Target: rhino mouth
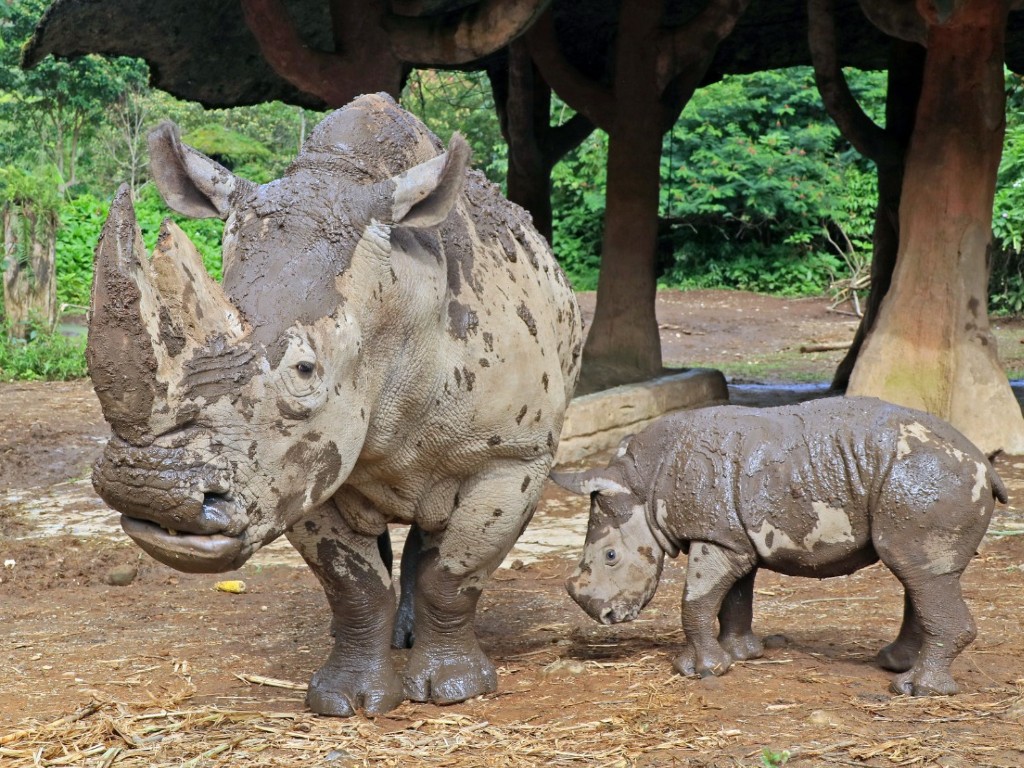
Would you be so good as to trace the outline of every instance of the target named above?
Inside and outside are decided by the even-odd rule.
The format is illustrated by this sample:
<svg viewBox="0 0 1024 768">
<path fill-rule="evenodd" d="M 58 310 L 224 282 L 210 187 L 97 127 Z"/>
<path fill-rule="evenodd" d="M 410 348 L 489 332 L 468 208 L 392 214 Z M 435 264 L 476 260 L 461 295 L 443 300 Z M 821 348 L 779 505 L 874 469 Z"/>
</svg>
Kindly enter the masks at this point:
<svg viewBox="0 0 1024 768">
<path fill-rule="evenodd" d="M 252 547 L 241 538 L 220 533 L 200 534 L 175 531 L 149 521 L 122 515 L 121 524 L 125 533 L 153 558 L 179 571 L 194 573 L 216 573 L 234 569 L 240 566 L 252 552 Z"/>
<path fill-rule="evenodd" d="M 594 617 L 600 624 L 609 625 L 630 622 L 636 619 L 640 612 L 642 606 L 637 605 L 628 607 L 608 607 L 598 612 Z"/>
</svg>

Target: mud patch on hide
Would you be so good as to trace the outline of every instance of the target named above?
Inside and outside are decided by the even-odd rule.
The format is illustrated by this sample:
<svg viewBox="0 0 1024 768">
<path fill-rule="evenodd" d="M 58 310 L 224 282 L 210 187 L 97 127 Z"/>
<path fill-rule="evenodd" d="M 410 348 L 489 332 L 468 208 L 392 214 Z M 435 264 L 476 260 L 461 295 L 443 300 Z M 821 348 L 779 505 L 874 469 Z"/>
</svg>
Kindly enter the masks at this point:
<svg viewBox="0 0 1024 768">
<path fill-rule="evenodd" d="M 457 206 L 439 228 L 440 246 L 443 250 L 447 267 L 448 286 L 453 296 L 461 295 L 463 280 L 477 296 L 481 295 L 483 288 L 473 275 L 474 257 L 472 240 L 466 214 Z"/>
<path fill-rule="evenodd" d="M 182 329 L 173 323 L 170 313 L 166 306 L 161 306 L 159 316 L 159 341 L 165 348 L 171 357 L 177 357 L 182 351 L 186 344 L 186 338 Z"/>
<path fill-rule="evenodd" d="M 476 332 L 479 324 L 477 313 L 470 308 L 454 300 L 449 303 L 448 310 L 449 321 L 448 328 L 449 334 L 454 338 L 463 341 L 467 340 L 469 335 Z"/>
<path fill-rule="evenodd" d="M 536 322 L 530 310 L 524 302 L 520 302 L 516 310 L 518 316 L 526 325 L 529 331 L 530 335 L 536 339 L 537 335 L 537 327 Z"/>
</svg>

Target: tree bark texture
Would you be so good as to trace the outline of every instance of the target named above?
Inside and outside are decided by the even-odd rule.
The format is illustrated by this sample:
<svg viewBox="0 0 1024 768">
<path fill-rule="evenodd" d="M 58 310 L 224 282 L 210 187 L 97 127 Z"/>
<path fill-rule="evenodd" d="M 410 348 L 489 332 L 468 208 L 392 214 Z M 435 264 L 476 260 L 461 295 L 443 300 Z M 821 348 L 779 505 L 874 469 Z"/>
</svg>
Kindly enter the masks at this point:
<svg viewBox="0 0 1024 768">
<path fill-rule="evenodd" d="M 1013 453 L 1024 451 L 1024 420 L 999 361 L 986 314 L 992 206 L 1005 126 L 1003 67 L 1007 4 L 988 0 L 963 0 L 947 19 L 928 19 L 928 41 L 921 96 L 906 163 L 900 208 L 900 244 L 891 286 L 851 375 L 848 395 L 871 395 L 931 412 L 946 419 L 987 452 L 1000 449 Z"/>
<path fill-rule="evenodd" d="M 509 44 L 505 66 L 489 69 L 488 73 L 503 135 L 508 147 L 507 189 L 509 199 L 530 212 L 535 227 L 550 243 L 552 239 L 553 218 L 551 199 L 551 176 L 554 165 L 590 135 L 595 126 L 579 112 L 562 125 L 551 125 L 551 90 L 534 64 L 524 40 L 516 40 Z"/>
<path fill-rule="evenodd" d="M 865 340 L 873 328 L 883 300 L 890 287 L 899 247 L 899 213 L 906 153 L 913 127 L 921 86 L 924 49 L 913 43 L 895 41 L 890 57 L 886 104 L 886 119 L 887 151 L 871 158 L 876 164 L 878 196 L 873 228 L 870 288 L 863 315 L 850 348 L 837 367 L 832 383 L 832 389 L 845 390 Z"/>
<path fill-rule="evenodd" d="M 4 308 L 9 334 L 12 338 L 27 338 L 34 322 L 44 322 L 47 328 L 52 328 L 56 319 L 56 290 L 55 267 L 56 223 L 52 214 L 36 212 L 30 205 L 8 204 L 2 210 L 4 253 L 3 290 Z"/>
</svg>

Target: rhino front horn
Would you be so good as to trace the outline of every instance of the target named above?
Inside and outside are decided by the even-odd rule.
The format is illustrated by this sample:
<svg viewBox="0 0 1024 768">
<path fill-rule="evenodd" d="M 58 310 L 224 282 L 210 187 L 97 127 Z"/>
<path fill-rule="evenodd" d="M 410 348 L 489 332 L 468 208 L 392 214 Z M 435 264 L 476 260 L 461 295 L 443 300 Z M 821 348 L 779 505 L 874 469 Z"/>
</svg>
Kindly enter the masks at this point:
<svg viewBox="0 0 1024 768">
<path fill-rule="evenodd" d="M 159 395 L 159 386 L 156 375 L 158 364 L 151 337 L 146 328 L 145 315 L 153 311 L 156 303 L 146 279 L 147 264 L 141 232 L 136 221 L 130 188 L 122 184 L 112 203 L 95 254 L 88 343 L 86 353 L 89 372 L 105 418 L 117 435 L 132 443 L 148 443 L 150 414 Z"/>
<path fill-rule="evenodd" d="M 164 222 L 152 262 L 148 261 L 132 203 L 130 188 L 123 184 L 113 201 L 96 250 L 87 353 L 89 372 L 106 420 L 118 436 L 132 444 L 147 445 L 153 437 L 175 426 L 177 409 L 170 407 L 182 378 L 184 360 L 205 340 L 215 335 L 234 340 L 244 334 L 238 315 L 219 286 L 205 271 L 199 254 L 183 232 L 170 221 Z"/>
</svg>

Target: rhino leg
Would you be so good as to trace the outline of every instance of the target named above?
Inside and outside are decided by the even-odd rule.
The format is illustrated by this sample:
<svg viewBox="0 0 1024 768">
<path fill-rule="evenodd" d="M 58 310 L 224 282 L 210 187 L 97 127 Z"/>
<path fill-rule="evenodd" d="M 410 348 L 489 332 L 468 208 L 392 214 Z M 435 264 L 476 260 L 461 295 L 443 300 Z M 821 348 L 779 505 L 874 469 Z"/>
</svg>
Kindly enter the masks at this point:
<svg viewBox="0 0 1024 768">
<path fill-rule="evenodd" d="M 904 610 L 902 624 L 897 638 L 878 652 L 876 659 L 880 666 L 885 669 L 897 672 L 904 672 L 912 668 L 919 655 L 923 639 L 921 624 L 910 598 L 909 593 L 904 593 Z"/>
<path fill-rule="evenodd" d="M 719 626 L 718 642 L 734 661 L 760 658 L 765 650 L 762 643 L 752 630 L 753 602 L 754 583 L 757 571 L 756 568 L 736 582 L 726 595 L 718 614 Z"/>
<path fill-rule="evenodd" d="M 391 710 L 404 700 L 401 682 L 392 663 L 390 644 L 395 606 L 395 597 L 390 573 L 383 559 L 378 537 L 356 534 L 342 519 L 331 501 L 313 510 L 287 533 L 288 539 L 304 558 L 322 584 L 333 615 L 334 647 L 326 662 L 312 677 L 305 702 L 317 714 L 349 716 L 360 710 L 368 714 L 379 714 Z"/>
<path fill-rule="evenodd" d="M 907 589 L 908 598 L 920 623 L 921 635 L 920 651 L 910 668 L 895 677 L 890 687 L 894 693 L 918 696 L 955 694 L 959 689 L 950 672 L 950 666 L 955 657 L 976 637 L 976 628 L 962 595 L 959 572 L 935 575 L 924 572 L 906 573 L 906 568 L 896 573 Z"/>
<path fill-rule="evenodd" d="M 715 633 L 715 618 L 719 615 L 726 597 L 738 582 L 750 574 L 754 567 L 754 558 L 707 542 L 694 541 L 690 543 L 682 610 L 682 623 L 688 645 L 674 663 L 675 669 L 683 675 L 704 677 L 724 674 L 730 667 L 734 659 L 720 643 Z M 726 611 L 729 616 L 728 621 L 734 621 L 733 627 L 742 633 L 744 590 L 744 584 L 734 598 L 735 604 Z M 751 579 L 749 586 L 752 590 L 753 583 Z"/>
<path fill-rule="evenodd" d="M 497 670 L 481 649 L 473 628 L 474 618 L 483 583 L 500 564 L 531 518 L 550 462 L 545 460 L 526 465 L 518 463 L 504 465 L 464 483 L 459 491 L 458 502 L 445 529 L 435 534 L 425 533 L 425 547 L 418 569 L 415 597 L 415 640 L 405 672 L 405 692 L 409 699 L 444 704 L 461 701 L 497 690 Z"/>
<path fill-rule="evenodd" d="M 412 647 L 414 642 L 414 597 L 417 575 L 425 543 L 421 529 L 415 524 L 410 527 L 403 550 L 400 569 L 400 597 L 392 639 L 392 647 L 402 649 Z"/>
</svg>

